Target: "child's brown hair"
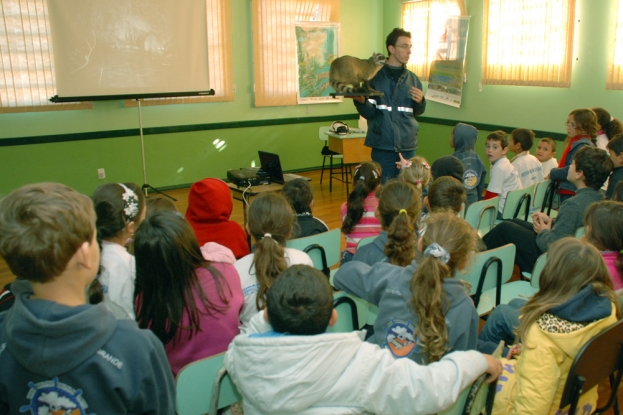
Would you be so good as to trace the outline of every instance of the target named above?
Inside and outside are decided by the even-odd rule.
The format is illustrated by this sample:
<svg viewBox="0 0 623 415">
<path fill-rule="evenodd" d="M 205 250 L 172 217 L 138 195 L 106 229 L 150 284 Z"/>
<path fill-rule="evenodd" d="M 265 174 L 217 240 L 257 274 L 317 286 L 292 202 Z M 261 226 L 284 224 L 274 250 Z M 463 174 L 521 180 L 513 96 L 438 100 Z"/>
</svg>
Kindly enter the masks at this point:
<svg viewBox="0 0 623 415">
<path fill-rule="evenodd" d="M 453 177 L 447 176 L 442 176 L 434 181 L 431 185 L 427 196 L 428 200 L 428 204 L 431 212 L 439 212 L 445 210 L 451 210 L 454 214 L 461 212 L 462 206 L 466 201 L 467 197 L 467 192 L 462 183 Z"/>
<path fill-rule="evenodd" d="M 427 161 L 422 156 L 417 156 L 410 159 L 411 165 L 408 167 L 403 167 L 401 170 L 400 175 L 406 182 L 416 186 L 420 189 L 427 187 L 431 179 L 431 168 Z"/>
<path fill-rule="evenodd" d="M 4 258 L 12 272 L 19 278 L 41 283 L 48 282 L 63 272 L 72 257 L 83 243 L 92 241 L 95 231 L 95 214 L 91 199 L 65 185 L 57 183 L 40 183 L 27 185 L 13 191 L 0 200 L 0 255 Z"/>
<path fill-rule="evenodd" d="M 532 148 L 535 136 L 534 132 L 532 130 L 523 128 L 519 128 L 512 131 L 511 136 L 512 139 L 515 144 L 519 143 L 522 147 L 522 151 L 527 151 Z"/>
<path fill-rule="evenodd" d="M 552 138 L 546 137 L 540 139 L 540 142 L 545 142 L 549 144 L 553 153 L 556 154 L 557 149 L 557 145 L 555 141 Z"/>
<path fill-rule="evenodd" d="M 498 141 L 503 149 L 507 148 L 509 144 L 509 141 L 507 133 L 501 130 L 496 130 L 488 135 L 486 141 Z"/>
</svg>

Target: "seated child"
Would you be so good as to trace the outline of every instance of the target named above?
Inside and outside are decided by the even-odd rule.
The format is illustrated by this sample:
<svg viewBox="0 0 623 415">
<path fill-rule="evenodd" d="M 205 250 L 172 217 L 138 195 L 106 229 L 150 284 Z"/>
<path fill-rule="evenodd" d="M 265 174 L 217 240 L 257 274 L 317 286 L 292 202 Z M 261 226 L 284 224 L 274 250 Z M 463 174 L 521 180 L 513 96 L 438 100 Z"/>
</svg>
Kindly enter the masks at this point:
<svg viewBox="0 0 623 415">
<path fill-rule="evenodd" d="M 425 196 L 429 184 L 431 180 L 431 168 L 427 161 L 423 157 L 419 156 L 414 157 L 406 161 L 399 152 L 400 161 L 396 163 L 398 168 L 400 169 L 400 177 L 406 182 L 413 185 L 419 189 L 423 196 Z"/>
<path fill-rule="evenodd" d="M 429 189 L 429 193 L 424 200 L 424 205 L 428 212 L 434 213 L 437 212 L 450 211 L 458 215 L 460 215 L 467 197 L 467 191 L 461 182 L 453 177 L 449 176 L 441 176 L 433 181 Z M 422 218 L 418 230 L 418 236 L 420 237 L 426 232 L 426 221 L 431 213 L 426 213 Z"/>
<path fill-rule="evenodd" d="M 606 193 L 606 198 L 612 199 L 614 192 L 614 190 L 618 183 L 623 180 L 623 133 L 614 136 L 608 143 L 607 146 L 608 153 L 613 163 L 613 170 L 609 178 L 609 181 Z"/>
<path fill-rule="evenodd" d="M 486 143 L 486 151 L 487 157 L 491 164 L 490 179 L 484 199 L 490 199 L 499 196 L 499 213 L 498 217 L 501 218 L 507 195 L 509 191 L 521 189 L 522 187 L 517 170 L 510 162 L 506 156 L 509 143 L 507 135 L 504 131 L 498 130 L 488 135 Z"/>
<path fill-rule="evenodd" d="M 174 382 L 162 344 L 151 331 L 138 329 L 134 321 L 117 320 L 104 304 L 87 305 L 84 291 L 94 279 L 99 267 L 100 251 L 96 237 L 95 214 L 92 201 L 87 197 L 64 185 L 55 183 L 42 183 L 23 186 L 0 199 L 0 254 L 6 261 L 10 269 L 18 278 L 12 285 L 16 298 L 14 306 L 0 316 L 0 412 L 15 414 L 27 411 L 34 414 L 61 413 L 135 414 L 158 413 L 174 414 L 175 409 L 175 393 Z"/>
<path fill-rule="evenodd" d="M 167 197 L 161 196 L 151 196 L 146 199 L 146 218 L 158 212 L 175 212 L 182 216 L 179 212 L 173 200 Z"/>
<path fill-rule="evenodd" d="M 174 376 L 189 363 L 226 351 L 228 345 L 239 332 L 239 316 L 244 302 L 239 275 L 232 264 L 220 262 L 208 262 L 203 257 L 193 231 L 186 220 L 172 212 L 160 212 L 146 218 L 136 233 L 135 248 L 137 273 L 136 284 L 136 311 L 139 328 L 149 328 L 162 341 Z"/>
<path fill-rule="evenodd" d="M 493 415 L 514 414 L 554 414 L 569 413 L 559 406 L 567 377 L 575 358 L 586 342 L 618 321 L 621 315 L 617 298 L 613 291 L 607 268 L 597 250 L 591 245 L 573 237 L 566 237 L 552 244 L 545 266 L 540 277 L 540 290 L 518 311 L 522 316 L 518 323 L 518 333 L 521 343 L 512 347 L 507 359 L 517 355 L 517 359 L 507 360 L 503 358 L 504 370 L 497 387 L 493 411 Z M 580 397 L 578 413 L 593 413 L 596 408 L 598 387 L 594 386 Z M 494 322 L 491 315 L 482 331 L 487 331 L 486 327 Z"/>
<path fill-rule="evenodd" d="M 382 229 L 380 224 L 375 215 L 376 208 L 378 204 L 378 200 L 376 196 L 376 191 L 380 188 L 382 177 L 379 163 L 374 162 L 367 162 L 355 168 L 353 175 L 353 189 L 351 193 L 348 197 L 348 201 L 342 204 L 341 208 L 342 226 L 341 230 L 346 239 L 346 248 L 342 253 L 342 257 L 341 264 L 350 261 L 355 253 L 358 242 L 364 238 L 378 235 Z"/>
<path fill-rule="evenodd" d="M 238 223 L 229 219 L 233 210 L 232 197 L 228 185 L 220 179 L 206 178 L 192 184 L 188 197 L 188 207 L 185 215 L 194 231 L 200 246 L 208 242 L 215 242 L 232 250 L 237 259 L 241 258 L 250 253 L 249 246 L 246 233 Z"/>
<path fill-rule="evenodd" d="M 591 203 L 603 200 L 604 196 L 599 190 L 612 169 L 612 162 L 604 151 L 593 146 L 585 146 L 576 152 L 566 179 L 577 189 L 575 196 L 563 202 L 554 220 L 542 212 L 536 212 L 532 215 L 533 223 L 517 219 L 501 222 L 482 238 L 489 250 L 512 242 L 517 248 L 515 263 L 522 272 L 531 272 L 537 259 L 543 252 L 547 252 L 550 245 L 557 240 L 567 236 L 573 236 L 578 228 L 583 226 L 583 218 L 585 210 Z"/>
<path fill-rule="evenodd" d="M 379 202 L 375 213 L 381 224 L 383 231 L 370 243 L 357 249 L 353 259 L 372 265 L 377 262 L 388 262 L 395 265 L 405 266 L 410 264 L 415 256 L 416 235 L 414 225 L 420 216 L 421 203 L 420 193 L 414 186 L 398 179 L 387 181 L 377 194 Z"/>
<path fill-rule="evenodd" d="M 483 198 L 483 193 L 487 171 L 484 164 L 474 149 L 478 134 L 478 130 L 472 125 L 462 123 L 458 123 L 454 128 L 450 140 L 450 146 L 456 150 L 452 155 L 460 159 L 464 167 L 464 175 L 461 181 L 467 190 L 467 203 L 470 204 L 478 201 Z"/>
<path fill-rule="evenodd" d="M 511 136 L 511 140 L 509 144 L 509 150 L 517 155 L 510 161 L 517 171 L 523 188 L 538 184 L 544 180 L 542 165 L 540 161 L 528 151 L 532 148 L 535 135 L 533 131 L 529 129 L 518 128 L 512 131 Z"/>
<path fill-rule="evenodd" d="M 477 343 L 479 319 L 473 303 L 462 282 L 453 277 L 456 270 L 465 267 L 476 247 L 477 239 L 476 231 L 465 221 L 452 212 L 432 213 L 428 220 L 427 230 L 416 246 L 423 252 L 423 259 L 404 267 L 379 262 L 373 266 L 357 261 L 352 261 L 340 267 L 334 277 L 334 286 L 377 306 L 379 310 L 374 325 L 374 334 L 367 340 L 391 351 L 395 358 L 408 358 L 418 363 L 432 363 L 451 351 L 476 349 Z"/>
<path fill-rule="evenodd" d="M 452 405 L 462 390 L 484 372 L 488 372 L 490 382 L 502 371 L 499 359 L 473 351 L 455 352 L 428 366 L 421 366 L 407 359 L 395 360 L 389 351 L 363 341 L 364 331 L 345 333 L 325 333 L 327 326 L 334 326 L 338 317 L 333 305 L 332 291 L 325 274 L 308 266 L 296 265 L 283 272 L 268 292 L 266 311 L 254 315 L 248 330 L 235 338 L 225 356 L 224 365 L 242 396 L 245 413 L 314 414 L 322 413 L 341 414 L 427 414 L 436 413 Z"/>
<path fill-rule="evenodd" d="M 462 183 L 464 178 L 465 168 L 461 160 L 451 154 L 450 156 L 443 156 L 437 159 L 431 166 L 431 173 L 433 181 L 440 177 L 447 176 L 454 177 Z"/>
<path fill-rule="evenodd" d="M 285 183 L 282 189 L 282 194 L 291 205 L 295 213 L 296 219 L 292 239 L 305 237 L 329 231 L 327 225 L 322 221 L 312 215 L 312 211 L 314 203 L 313 196 L 313 191 L 311 186 L 306 179 L 298 178 Z"/>
<path fill-rule="evenodd" d="M 291 265 L 302 264 L 313 266 L 313 262 L 307 253 L 285 246 L 292 232 L 294 216 L 292 209 L 289 204 L 282 195 L 274 193 L 262 193 L 253 200 L 248 210 L 248 221 L 245 228 L 255 242 L 255 248 L 254 252 L 236 261 L 234 265 L 240 277 L 244 300 L 244 306 L 240 316 L 241 323 L 246 326 L 253 315 L 259 310 L 264 310 L 267 292 L 279 274 Z"/>
<path fill-rule="evenodd" d="M 554 140 L 546 137 L 541 139 L 538 144 L 536 150 L 535 154 L 537 159 L 541 162 L 542 166 L 543 174 L 544 178 L 549 176 L 551 169 L 558 167 L 558 162 L 556 158 L 555 158 L 557 146 Z"/>
<path fill-rule="evenodd" d="M 128 252 L 126 247 L 145 216 L 145 198 L 139 187 L 133 183 L 106 183 L 99 186 L 95 191 L 92 197 L 97 219 L 96 223 L 98 240 L 101 246 L 100 272 L 94 285 L 94 290 L 103 294 L 104 301 L 109 310 L 119 319 L 135 319 L 134 304 L 134 292 L 136 273 L 134 256 Z M 90 289 L 90 297 L 95 304 L 93 292 Z"/>
<path fill-rule="evenodd" d="M 596 115 L 599 129 L 596 134 L 596 146 L 607 151 L 607 144 L 614 136 L 623 132 L 623 123 L 619 120 L 615 118 L 605 109 L 597 107 L 590 108 Z"/>
</svg>

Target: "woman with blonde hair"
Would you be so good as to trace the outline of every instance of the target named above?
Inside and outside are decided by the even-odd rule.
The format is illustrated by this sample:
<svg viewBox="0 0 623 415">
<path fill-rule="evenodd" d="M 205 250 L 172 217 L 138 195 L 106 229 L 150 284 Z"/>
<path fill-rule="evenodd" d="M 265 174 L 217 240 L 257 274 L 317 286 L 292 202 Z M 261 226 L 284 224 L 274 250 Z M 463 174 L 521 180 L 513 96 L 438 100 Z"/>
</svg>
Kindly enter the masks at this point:
<svg viewBox="0 0 623 415">
<path fill-rule="evenodd" d="M 418 243 L 418 249 L 423 251 L 423 258 L 405 267 L 380 262 L 372 266 L 355 260 L 340 267 L 335 277 L 334 286 L 378 306 L 379 311 L 374 326 L 374 333 L 368 341 L 389 349 L 396 358 L 407 357 L 419 363 L 430 363 L 440 360 L 442 356 L 451 351 L 475 349 L 477 344 L 479 317 L 463 283 L 453 277 L 456 270 L 463 269 L 467 264 L 477 242 L 477 233 L 464 220 L 449 212 L 431 213 L 426 233 Z"/>
<path fill-rule="evenodd" d="M 290 238 L 293 226 L 294 215 L 290 205 L 282 195 L 271 193 L 262 193 L 253 201 L 248 210 L 248 220 L 245 228 L 255 242 L 255 250 L 250 254 L 238 260 L 234 265 L 240 276 L 244 300 L 244 305 L 240 318 L 241 324 L 246 325 L 254 314 L 265 308 L 266 292 L 279 274 L 290 266 L 296 264 L 313 265 L 311 258 L 304 252 L 291 248 L 285 247 L 286 240 Z"/>
</svg>

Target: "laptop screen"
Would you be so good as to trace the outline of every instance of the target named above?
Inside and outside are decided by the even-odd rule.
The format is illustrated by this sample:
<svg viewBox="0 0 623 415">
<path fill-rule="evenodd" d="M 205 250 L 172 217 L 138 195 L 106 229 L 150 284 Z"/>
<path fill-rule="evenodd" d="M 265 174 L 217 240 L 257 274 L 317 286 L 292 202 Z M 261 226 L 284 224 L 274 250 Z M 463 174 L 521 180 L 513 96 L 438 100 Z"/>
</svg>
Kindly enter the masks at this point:
<svg viewBox="0 0 623 415">
<path fill-rule="evenodd" d="M 285 183 L 282 168 L 280 162 L 279 155 L 262 151 L 258 151 L 259 156 L 262 170 L 270 174 L 272 181 L 278 183 L 283 184 Z"/>
</svg>

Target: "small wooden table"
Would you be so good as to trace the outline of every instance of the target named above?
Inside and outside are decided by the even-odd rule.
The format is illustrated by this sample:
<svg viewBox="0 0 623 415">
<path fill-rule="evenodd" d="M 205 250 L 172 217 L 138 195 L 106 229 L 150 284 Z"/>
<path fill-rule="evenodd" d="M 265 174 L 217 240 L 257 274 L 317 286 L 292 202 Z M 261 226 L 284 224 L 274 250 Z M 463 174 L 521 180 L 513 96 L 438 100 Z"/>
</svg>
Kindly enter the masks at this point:
<svg viewBox="0 0 623 415">
<path fill-rule="evenodd" d="M 248 187 L 238 187 L 233 183 L 227 183 L 229 187 L 233 199 L 241 201 L 243 206 L 243 211 L 244 223 L 247 224 L 247 209 L 253 198 L 258 196 L 259 194 L 269 192 L 280 192 L 284 185 L 277 183 L 273 183 L 265 185 L 259 185 Z"/>
<path fill-rule="evenodd" d="M 351 167 L 354 164 L 360 164 L 363 162 L 371 161 L 371 148 L 364 145 L 366 134 L 366 132 L 350 132 L 344 135 L 339 135 L 334 132 L 327 132 L 328 138 L 328 145 L 329 149 L 343 155 L 343 162 L 346 167 L 346 179 L 335 178 L 346 183 L 347 190 L 347 194 L 349 194 L 349 185 L 352 176 Z"/>
</svg>

